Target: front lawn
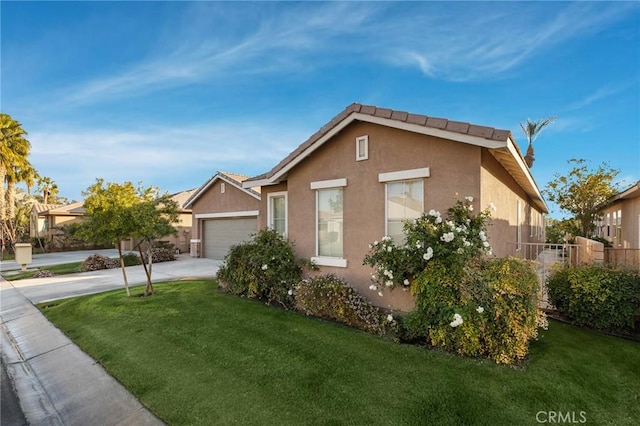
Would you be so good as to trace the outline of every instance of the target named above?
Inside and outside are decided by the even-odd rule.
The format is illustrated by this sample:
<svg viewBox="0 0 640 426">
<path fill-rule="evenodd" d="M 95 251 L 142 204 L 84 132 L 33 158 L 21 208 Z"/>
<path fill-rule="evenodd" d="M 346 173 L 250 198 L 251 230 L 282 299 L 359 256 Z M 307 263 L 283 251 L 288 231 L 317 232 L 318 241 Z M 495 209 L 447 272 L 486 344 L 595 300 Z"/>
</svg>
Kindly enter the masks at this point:
<svg viewBox="0 0 640 426">
<path fill-rule="evenodd" d="M 640 417 L 640 343 L 607 336 L 556 322 L 533 344 L 526 367 L 517 369 L 497 365 L 487 360 L 472 360 L 437 351 L 396 344 L 353 329 L 220 293 L 215 281 L 182 281 L 156 285 L 156 296 L 126 298 L 121 290 L 40 305 L 45 315 L 106 368 L 160 418 L 171 425 L 188 424 L 292 424 L 363 424 L 434 424 L 469 425 L 538 424 L 537 420 L 549 420 L 551 413 L 572 413 L 577 422 L 584 416 L 588 424 L 635 425 Z"/>
<path fill-rule="evenodd" d="M 75 273 L 82 272 L 82 262 L 74 262 L 70 263 L 39 267 L 37 270 L 19 271 L 9 271 L 2 274 L 4 278 L 10 281 L 15 281 L 19 280 L 32 278 L 39 271 L 46 270 L 52 272 L 57 275 L 62 275 L 71 274 Z"/>
</svg>

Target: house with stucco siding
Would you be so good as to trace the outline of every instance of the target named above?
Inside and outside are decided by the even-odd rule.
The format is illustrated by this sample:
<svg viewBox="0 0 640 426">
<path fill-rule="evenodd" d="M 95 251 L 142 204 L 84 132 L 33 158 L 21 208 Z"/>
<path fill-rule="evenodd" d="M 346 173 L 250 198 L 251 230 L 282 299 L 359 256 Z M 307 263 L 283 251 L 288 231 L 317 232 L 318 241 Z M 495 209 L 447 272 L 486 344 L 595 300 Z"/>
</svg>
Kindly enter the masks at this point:
<svg viewBox="0 0 640 426">
<path fill-rule="evenodd" d="M 185 202 L 183 207 L 192 211 L 192 233 L 190 253 L 194 257 L 204 257 L 218 259 L 223 259 L 231 246 L 250 239 L 251 235 L 257 232 L 261 197 L 259 192 L 260 188 L 243 188 L 242 184 L 249 176 L 226 172 L 218 172 L 195 190 Z"/>
<path fill-rule="evenodd" d="M 242 179 L 241 188 L 255 192 L 251 205 L 216 206 L 217 215 L 209 218 L 221 218 L 231 210 L 252 216 L 257 222 L 257 228 L 273 228 L 294 242 L 298 256 L 314 261 L 322 272 L 339 275 L 378 305 L 409 311 L 413 303 L 408 293 L 396 289 L 380 301 L 369 290 L 371 269 L 362 263 L 371 242 L 386 236 L 401 240 L 402 222 L 432 209 L 444 212 L 458 199 L 468 196 L 474 197 L 474 207 L 479 210 L 491 207 L 494 214 L 488 234 L 495 256 L 505 256 L 521 248 L 523 243 L 544 241 L 544 215 L 548 211 L 539 189 L 518 148 L 510 131 L 354 103 L 341 112 L 268 172 L 250 179 Z M 234 184 L 232 190 L 237 194 L 241 189 Z M 220 190 L 210 185 L 218 197 Z"/>
</svg>

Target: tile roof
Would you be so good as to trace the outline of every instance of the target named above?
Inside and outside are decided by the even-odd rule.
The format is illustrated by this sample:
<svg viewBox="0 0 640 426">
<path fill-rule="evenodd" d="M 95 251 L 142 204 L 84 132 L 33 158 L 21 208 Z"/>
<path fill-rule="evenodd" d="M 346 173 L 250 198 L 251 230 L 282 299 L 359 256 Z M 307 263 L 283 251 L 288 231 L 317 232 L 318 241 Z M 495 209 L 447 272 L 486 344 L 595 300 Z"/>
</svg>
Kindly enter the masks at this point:
<svg viewBox="0 0 640 426">
<path fill-rule="evenodd" d="M 394 110 L 356 103 L 352 103 L 299 146 L 279 163 L 268 173 L 251 178 L 251 181 L 269 178 L 316 142 L 349 116 L 354 113 L 387 119 L 430 128 L 482 138 L 492 141 L 505 142 L 512 136 L 510 131 L 440 118 Z"/>
<path fill-rule="evenodd" d="M 198 188 L 194 190 L 188 198 L 181 206 L 187 210 L 201 195 L 203 195 L 206 191 L 216 180 L 221 179 L 237 187 L 241 190 L 259 199 L 260 199 L 260 187 L 244 188 L 242 182 L 249 179 L 249 177 L 245 175 L 234 173 L 217 171 L 218 172 Z"/>
<path fill-rule="evenodd" d="M 503 166 L 516 181 L 531 197 L 536 206 L 543 212 L 549 212 L 539 189 L 510 131 L 501 129 L 406 112 L 357 103 L 353 103 L 329 121 L 267 173 L 248 179 L 242 186 L 269 185 L 286 179 L 287 172 L 298 163 L 335 134 L 354 121 L 363 121 L 453 140 L 472 144 L 486 148 Z"/>
</svg>

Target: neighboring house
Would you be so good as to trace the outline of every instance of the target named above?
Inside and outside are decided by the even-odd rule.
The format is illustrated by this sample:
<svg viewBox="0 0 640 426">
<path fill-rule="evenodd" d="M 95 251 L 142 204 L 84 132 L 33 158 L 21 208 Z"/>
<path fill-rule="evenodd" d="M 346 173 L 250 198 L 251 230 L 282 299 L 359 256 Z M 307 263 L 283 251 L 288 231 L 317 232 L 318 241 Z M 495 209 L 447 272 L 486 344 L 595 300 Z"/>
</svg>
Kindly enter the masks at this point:
<svg viewBox="0 0 640 426">
<path fill-rule="evenodd" d="M 252 188 L 243 188 L 242 183 L 249 177 L 232 173 L 218 172 L 193 193 L 183 206 L 192 210 L 193 224 L 191 255 L 195 257 L 204 257 L 218 259 L 223 259 L 232 245 L 248 240 L 251 236 L 257 232 L 259 211 L 261 204 L 260 191 Z"/>
<path fill-rule="evenodd" d="M 609 200 L 605 208 L 602 209 L 603 219 L 597 223 L 597 232 L 598 236 L 606 239 L 612 243 L 613 248 L 640 249 L 640 181 L 629 188 L 617 194 Z"/>
<path fill-rule="evenodd" d="M 476 212 L 493 206 L 495 210 L 488 232 L 494 253 L 499 256 L 507 255 L 524 243 L 544 241 L 544 218 L 547 208 L 538 188 L 509 131 L 353 103 L 334 118 L 267 173 L 244 181 L 241 185 L 246 189 L 260 187 L 262 197 L 254 196 L 254 207 L 233 207 L 237 210 L 253 211 L 252 217 L 258 216 L 258 228 L 270 227 L 287 236 L 294 243 L 298 256 L 315 261 L 321 272 L 339 275 L 378 305 L 409 311 L 414 303 L 408 293 L 397 290 L 381 299 L 369 290 L 371 268 L 362 264 L 370 243 L 387 235 L 400 241 L 402 237 L 402 220 L 416 217 L 432 209 L 444 212 L 458 199 L 472 195 Z M 229 209 L 213 203 L 219 218 Z M 194 217 L 198 218 L 194 204 Z"/>
<path fill-rule="evenodd" d="M 78 202 L 67 205 L 57 205 L 36 203 L 32 206 L 31 216 L 30 237 L 38 237 L 49 240 L 55 236 L 62 233 L 60 227 L 65 226 L 71 223 L 76 223 L 80 221 L 86 212 L 83 206 L 83 202 Z"/>
<path fill-rule="evenodd" d="M 196 189 L 192 189 L 173 194 L 171 195 L 171 199 L 177 203 L 180 210 L 179 212 L 178 221 L 173 224 L 178 234 L 162 237 L 160 241 L 173 245 L 181 253 L 189 252 L 192 229 L 192 213 L 190 209 L 184 207 L 185 202 L 193 195 Z M 132 239 L 126 239 L 121 245 L 123 250 L 135 250 L 135 241 Z"/>
</svg>

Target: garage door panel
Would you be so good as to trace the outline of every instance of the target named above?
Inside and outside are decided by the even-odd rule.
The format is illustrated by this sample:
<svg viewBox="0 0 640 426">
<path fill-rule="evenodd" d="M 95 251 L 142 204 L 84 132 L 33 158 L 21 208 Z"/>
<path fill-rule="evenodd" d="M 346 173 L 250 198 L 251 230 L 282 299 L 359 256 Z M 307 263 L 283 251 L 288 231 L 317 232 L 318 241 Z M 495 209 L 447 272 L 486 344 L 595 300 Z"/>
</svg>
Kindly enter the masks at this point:
<svg viewBox="0 0 640 426">
<path fill-rule="evenodd" d="M 231 247 L 244 241 L 250 240 L 252 234 L 257 232 L 257 218 L 226 218 L 224 219 L 214 219 L 205 221 L 203 226 L 204 234 L 203 242 L 204 248 L 204 257 L 218 259 L 223 259 Z"/>
</svg>

